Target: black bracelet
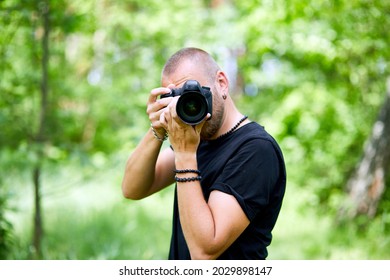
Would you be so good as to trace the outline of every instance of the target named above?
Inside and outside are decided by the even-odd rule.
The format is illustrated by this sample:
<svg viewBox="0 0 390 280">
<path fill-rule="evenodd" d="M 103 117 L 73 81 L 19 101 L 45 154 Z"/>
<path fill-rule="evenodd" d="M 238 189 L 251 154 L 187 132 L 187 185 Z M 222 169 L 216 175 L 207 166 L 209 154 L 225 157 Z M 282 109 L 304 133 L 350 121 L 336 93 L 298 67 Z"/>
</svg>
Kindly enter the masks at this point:
<svg viewBox="0 0 390 280">
<path fill-rule="evenodd" d="M 175 177 L 175 181 L 178 182 L 186 182 L 199 181 L 203 178 L 200 176 L 192 177 L 184 178 L 180 178 L 176 176 Z"/>
<path fill-rule="evenodd" d="M 179 170 L 175 169 L 174 172 L 179 174 L 188 173 L 195 173 L 199 175 L 202 173 L 198 170 L 192 169 L 187 169 Z"/>
</svg>

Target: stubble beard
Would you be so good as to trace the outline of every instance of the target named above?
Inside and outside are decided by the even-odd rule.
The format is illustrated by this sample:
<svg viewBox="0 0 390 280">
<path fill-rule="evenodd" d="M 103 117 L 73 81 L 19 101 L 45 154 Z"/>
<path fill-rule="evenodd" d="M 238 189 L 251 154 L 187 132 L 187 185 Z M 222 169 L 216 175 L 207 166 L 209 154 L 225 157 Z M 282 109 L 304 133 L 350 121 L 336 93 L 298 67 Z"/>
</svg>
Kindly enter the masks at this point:
<svg viewBox="0 0 390 280">
<path fill-rule="evenodd" d="M 207 121 L 206 122 L 203 127 L 200 136 L 201 140 L 209 140 L 213 139 L 213 137 L 217 132 L 220 128 L 222 124 L 222 121 L 225 109 L 223 105 L 219 103 L 220 104 L 217 103 L 216 105 L 211 119 Z"/>
</svg>

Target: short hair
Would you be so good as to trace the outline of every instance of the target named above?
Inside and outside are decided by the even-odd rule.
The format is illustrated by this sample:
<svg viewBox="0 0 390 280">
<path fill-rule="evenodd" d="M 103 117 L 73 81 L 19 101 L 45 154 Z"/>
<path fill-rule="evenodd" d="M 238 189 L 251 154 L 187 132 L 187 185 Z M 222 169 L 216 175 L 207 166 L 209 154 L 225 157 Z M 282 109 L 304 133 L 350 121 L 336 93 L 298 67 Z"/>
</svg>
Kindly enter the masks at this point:
<svg viewBox="0 0 390 280">
<path fill-rule="evenodd" d="M 204 74 L 214 80 L 216 73 L 220 70 L 219 66 L 211 55 L 205 51 L 201 49 L 192 47 L 187 47 L 189 48 L 184 48 L 178 51 L 171 56 L 167 61 L 163 68 L 162 72 L 162 76 L 168 76 L 174 73 L 176 69 L 180 66 L 180 64 L 186 60 L 192 63 L 196 66 L 204 68 Z"/>
</svg>

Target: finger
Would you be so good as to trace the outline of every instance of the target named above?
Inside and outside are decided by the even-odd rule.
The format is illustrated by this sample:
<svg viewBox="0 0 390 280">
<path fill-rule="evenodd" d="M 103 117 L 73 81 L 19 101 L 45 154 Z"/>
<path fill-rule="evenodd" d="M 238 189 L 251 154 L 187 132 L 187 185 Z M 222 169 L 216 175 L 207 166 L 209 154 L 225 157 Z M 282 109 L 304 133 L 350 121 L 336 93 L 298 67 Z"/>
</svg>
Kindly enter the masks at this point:
<svg viewBox="0 0 390 280">
<path fill-rule="evenodd" d="M 173 98 L 174 97 L 166 97 L 168 98 L 159 99 L 153 102 L 147 104 L 147 113 L 149 114 L 153 112 L 156 112 L 168 106 L 169 105 Z"/>
<path fill-rule="evenodd" d="M 162 127 L 167 130 L 167 126 L 168 126 L 167 122 L 166 115 L 165 115 L 167 111 L 165 108 L 164 111 L 160 114 L 159 119 L 159 121 Z"/>
<path fill-rule="evenodd" d="M 163 87 L 159 87 L 159 88 L 152 89 L 149 96 L 149 103 L 151 103 L 156 102 L 156 101 L 159 95 L 166 94 L 171 92 L 171 89 Z"/>
<path fill-rule="evenodd" d="M 167 88 L 172 89 L 176 88 L 176 85 L 174 84 L 169 84 L 167 87 Z"/>
<path fill-rule="evenodd" d="M 149 114 L 149 119 L 153 126 L 154 127 L 156 128 L 160 126 L 160 122 L 159 124 L 161 112 L 154 112 Z"/>
<path fill-rule="evenodd" d="M 212 114 L 208 113 L 205 118 L 204 118 L 202 122 L 195 126 L 195 130 L 199 133 L 200 133 L 203 127 L 207 120 L 208 121 L 211 117 L 211 115 Z"/>
<path fill-rule="evenodd" d="M 171 116 L 176 119 L 177 115 L 176 108 L 177 102 L 179 98 L 180 97 L 173 97 L 167 108 L 170 112 Z"/>
<path fill-rule="evenodd" d="M 163 115 L 165 110 L 167 109 L 166 106 L 156 111 L 152 111 L 148 113 L 150 122 L 154 124 L 154 126 L 160 127 L 160 119 L 161 115 Z"/>
</svg>

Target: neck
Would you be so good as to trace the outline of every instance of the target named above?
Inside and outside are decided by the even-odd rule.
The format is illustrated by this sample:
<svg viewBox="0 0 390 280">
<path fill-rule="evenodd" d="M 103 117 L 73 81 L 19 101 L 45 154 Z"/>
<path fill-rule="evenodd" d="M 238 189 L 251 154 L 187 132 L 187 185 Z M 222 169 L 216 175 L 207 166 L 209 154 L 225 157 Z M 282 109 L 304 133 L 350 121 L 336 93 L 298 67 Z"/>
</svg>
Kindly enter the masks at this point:
<svg viewBox="0 0 390 280">
<path fill-rule="evenodd" d="M 231 102 L 230 106 L 226 106 L 226 107 L 222 121 L 220 128 L 214 136 L 213 139 L 216 139 L 224 135 L 229 132 L 232 128 L 236 126 L 238 122 L 242 119 L 244 115 L 239 112 L 235 106 Z M 239 124 L 239 126 L 235 128 L 237 129 L 248 122 L 248 120 L 244 120 L 243 122 Z"/>
</svg>

